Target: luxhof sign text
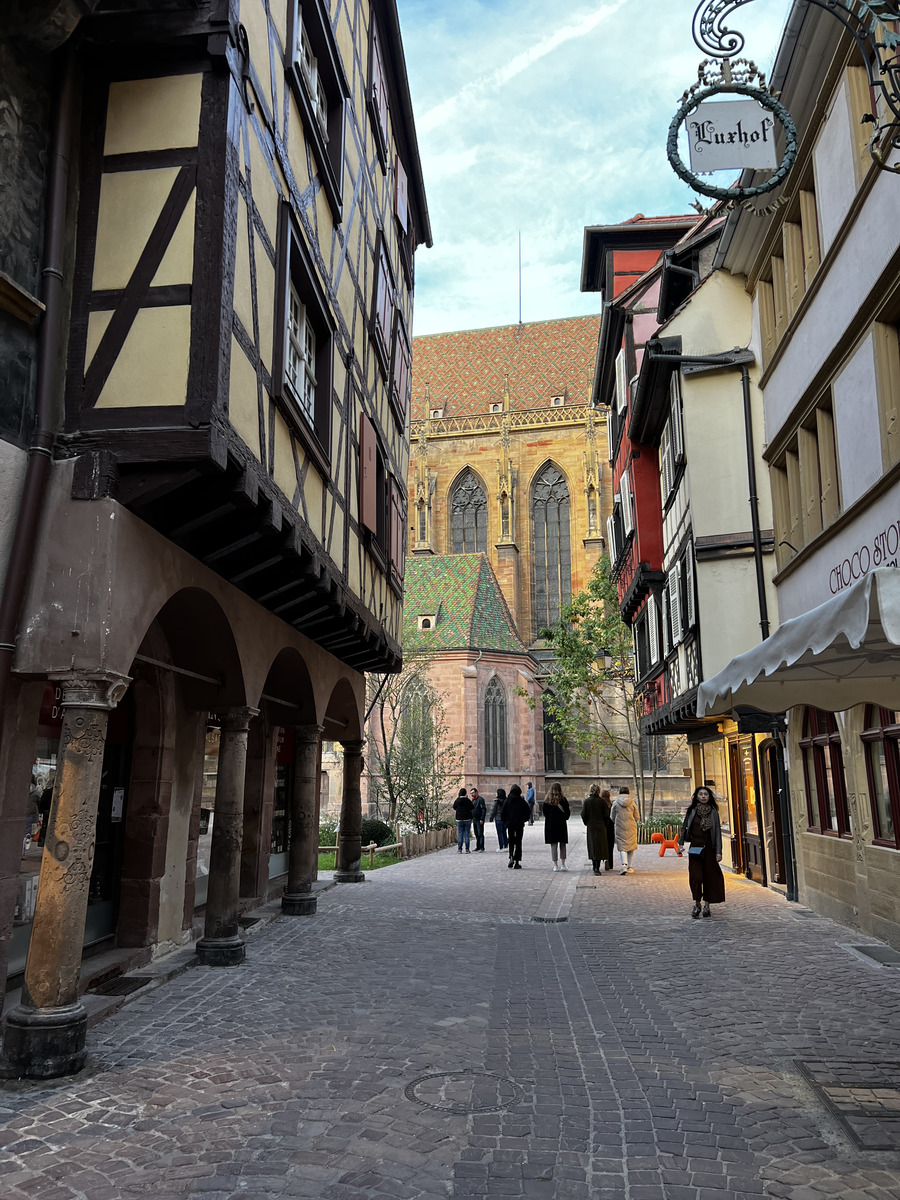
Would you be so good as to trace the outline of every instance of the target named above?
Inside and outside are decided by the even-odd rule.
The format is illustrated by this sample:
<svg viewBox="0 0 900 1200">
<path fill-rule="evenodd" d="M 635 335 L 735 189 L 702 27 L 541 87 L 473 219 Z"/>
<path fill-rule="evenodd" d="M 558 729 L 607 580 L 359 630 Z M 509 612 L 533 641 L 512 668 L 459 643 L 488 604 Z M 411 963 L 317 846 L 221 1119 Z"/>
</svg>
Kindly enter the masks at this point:
<svg viewBox="0 0 900 1200">
<path fill-rule="evenodd" d="M 772 114 L 754 100 L 736 100 L 732 101 L 706 101 L 700 104 L 686 121 L 692 171 L 704 173 L 724 169 L 740 169 L 744 168 L 773 169 L 779 165 L 774 138 L 775 123 Z"/>
</svg>

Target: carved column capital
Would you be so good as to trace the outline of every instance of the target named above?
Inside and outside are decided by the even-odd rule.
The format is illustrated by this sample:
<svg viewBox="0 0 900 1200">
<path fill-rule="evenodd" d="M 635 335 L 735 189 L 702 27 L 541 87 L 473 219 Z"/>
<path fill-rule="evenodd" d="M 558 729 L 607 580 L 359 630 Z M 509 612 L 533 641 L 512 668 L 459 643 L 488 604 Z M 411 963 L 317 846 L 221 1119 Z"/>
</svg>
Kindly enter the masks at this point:
<svg viewBox="0 0 900 1200">
<path fill-rule="evenodd" d="M 50 675 L 51 679 L 60 686 L 62 694 L 61 705 L 65 708 L 80 708 L 108 710 L 115 708 L 125 694 L 132 678 L 112 672 L 91 672 L 89 673 L 73 673 Z"/>
<path fill-rule="evenodd" d="M 251 721 L 259 714 L 260 710 L 256 708 L 245 706 L 239 706 L 223 711 L 219 715 L 222 732 L 237 733 L 248 732 Z"/>
<path fill-rule="evenodd" d="M 364 739 L 341 741 L 345 755 L 352 756 L 361 756 L 366 743 Z"/>
<path fill-rule="evenodd" d="M 315 724 L 307 725 L 295 725 L 291 727 L 295 743 L 310 743 L 314 744 L 318 742 L 324 732 L 324 726 Z"/>
</svg>

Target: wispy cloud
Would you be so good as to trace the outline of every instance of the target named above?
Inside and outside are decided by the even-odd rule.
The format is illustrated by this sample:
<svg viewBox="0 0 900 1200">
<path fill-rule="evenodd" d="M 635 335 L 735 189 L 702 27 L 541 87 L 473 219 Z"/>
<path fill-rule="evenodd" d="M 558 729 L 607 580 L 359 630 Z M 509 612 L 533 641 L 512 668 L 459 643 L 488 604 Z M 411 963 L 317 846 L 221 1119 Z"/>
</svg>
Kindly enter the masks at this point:
<svg viewBox="0 0 900 1200">
<path fill-rule="evenodd" d="M 429 133 L 452 117 L 461 104 L 486 97 L 558 48 L 573 40 L 585 37 L 606 19 L 619 11 L 629 0 L 617 0 L 585 15 L 576 22 L 568 24 L 547 35 L 497 69 L 467 84 L 456 93 L 425 113 L 417 123 L 420 132 Z"/>
</svg>

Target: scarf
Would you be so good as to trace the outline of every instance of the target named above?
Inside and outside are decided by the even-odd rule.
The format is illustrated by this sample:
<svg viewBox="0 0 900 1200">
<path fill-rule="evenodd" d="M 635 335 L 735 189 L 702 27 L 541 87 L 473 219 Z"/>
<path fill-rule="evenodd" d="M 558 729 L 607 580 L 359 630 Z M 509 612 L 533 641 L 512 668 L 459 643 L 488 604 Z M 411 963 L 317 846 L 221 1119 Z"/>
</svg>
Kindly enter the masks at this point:
<svg viewBox="0 0 900 1200">
<path fill-rule="evenodd" d="M 698 800 L 696 806 L 696 816 L 699 817 L 701 830 L 705 832 L 711 830 L 712 820 L 712 807 L 710 803 L 706 802 L 705 803 Z"/>
</svg>

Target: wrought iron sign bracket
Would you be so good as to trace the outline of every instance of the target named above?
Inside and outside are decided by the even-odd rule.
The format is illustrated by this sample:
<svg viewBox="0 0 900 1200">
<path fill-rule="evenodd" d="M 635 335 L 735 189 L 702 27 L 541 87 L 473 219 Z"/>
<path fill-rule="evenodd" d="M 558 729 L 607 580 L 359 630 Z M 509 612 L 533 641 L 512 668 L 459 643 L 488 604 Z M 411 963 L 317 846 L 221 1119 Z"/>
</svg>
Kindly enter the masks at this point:
<svg viewBox="0 0 900 1200">
<path fill-rule="evenodd" d="M 668 132 L 667 155 L 676 173 L 703 195 L 739 204 L 782 185 L 797 155 L 797 132 L 790 115 L 752 63 L 735 57 L 744 50 L 744 35 L 725 24 L 735 11 L 753 0 L 703 0 L 694 14 L 694 43 L 711 58 L 701 64 L 699 82 L 686 91 Z M 785 151 L 773 175 L 754 187 L 716 187 L 690 171 L 679 158 L 677 145 L 679 129 L 701 103 L 718 94 L 753 98 L 785 129 Z M 808 0 L 809 4 L 831 14 L 848 30 L 856 43 L 868 77 L 872 111 L 863 116 L 864 123 L 872 125 L 869 152 L 878 168 L 900 175 L 900 163 L 889 164 L 888 159 L 900 145 L 900 0 Z M 717 75 L 715 59 L 723 60 Z"/>
</svg>

